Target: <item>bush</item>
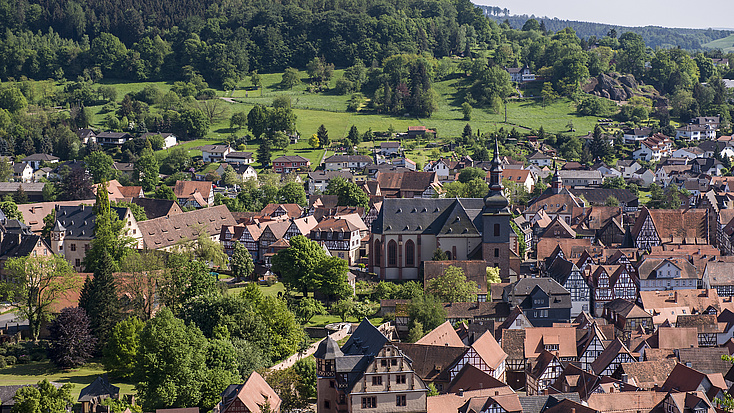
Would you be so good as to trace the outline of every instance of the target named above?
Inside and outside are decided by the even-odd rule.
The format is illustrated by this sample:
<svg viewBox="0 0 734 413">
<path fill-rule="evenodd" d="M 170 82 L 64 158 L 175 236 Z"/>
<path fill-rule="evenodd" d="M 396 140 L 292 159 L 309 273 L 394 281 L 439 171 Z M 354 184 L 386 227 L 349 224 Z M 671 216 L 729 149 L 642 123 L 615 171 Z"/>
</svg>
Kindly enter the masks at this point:
<svg viewBox="0 0 734 413">
<path fill-rule="evenodd" d="M 0 356 L 0 369 L 3 368 L 7 367 L 7 363 L 5 358 L 4 356 Z"/>
<path fill-rule="evenodd" d="M 17 360 L 15 356 L 8 356 L 4 358 L 8 366 L 13 365 L 17 363 Z"/>
<path fill-rule="evenodd" d="M 583 96 L 577 106 L 577 112 L 582 115 L 606 117 L 610 117 L 617 113 L 618 107 L 616 103 L 608 99 L 592 96 Z"/>
<path fill-rule="evenodd" d="M 30 362 L 31 361 L 31 357 L 29 355 L 25 354 L 18 356 L 18 363 L 21 364 L 26 364 Z"/>
</svg>

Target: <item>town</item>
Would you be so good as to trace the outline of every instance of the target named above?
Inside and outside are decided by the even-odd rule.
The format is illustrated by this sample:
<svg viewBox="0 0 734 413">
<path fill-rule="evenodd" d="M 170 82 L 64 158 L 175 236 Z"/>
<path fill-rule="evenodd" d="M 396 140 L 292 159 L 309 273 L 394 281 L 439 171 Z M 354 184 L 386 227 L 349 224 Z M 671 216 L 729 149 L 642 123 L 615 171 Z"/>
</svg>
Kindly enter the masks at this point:
<svg viewBox="0 0 734 413">
<path fill-rule="evenodd" d="M 507 8 L 474 5 L 467 0 L 262 3 L 172 0 L 128 5 L 118 2 L 0 0 L 0 268 L 0 413 L 369 413 L 721 413 L 734 411 L 734 50 L 734 30 L 629 27 L 510 14 Z"/>
</svg>

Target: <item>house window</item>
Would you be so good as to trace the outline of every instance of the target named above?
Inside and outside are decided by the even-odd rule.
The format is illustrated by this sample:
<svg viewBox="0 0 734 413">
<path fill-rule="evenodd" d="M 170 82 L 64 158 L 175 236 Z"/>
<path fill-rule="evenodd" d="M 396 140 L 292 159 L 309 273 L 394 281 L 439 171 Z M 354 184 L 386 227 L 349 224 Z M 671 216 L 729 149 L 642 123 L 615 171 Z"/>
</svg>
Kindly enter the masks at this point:
<svg viewBox="0 0 734 413">
<path fill-rule="evenodd" d="M 414 267 L 415 265 L 415 248 L 414 244 L 412 240 L 408 240 L 405 245 L 406 262 L 406 266 L 409 267 Z"/>
<path fill-rule="evenodd" d="M 406 382 L 406 375 L 402 374 L 403 375 L 397 375 L 396 378 L 396 384 L 405 384 Z"/>
<path fill-rule="evenodd" d="M 397 366 L 397 359 L 391 359 L 391 365 L 393 366 Z"/>
<path fill-rule="evenodd" d="M 75 259 L 75 266 L 78 267 L 81 265 L 80 259 L 76 258 L 78 259 Z"/>
<path fill-rule="evenodd" d="M 71 244 L 70 245 L 70 250 L 72 251 L 76 251 L 76 245 L 77 244 L 73 243 Z"/>
<path fill-rule="evenodd" d="M 396 406 L 406 406 L 406 395 L 397 395 L 396 398 Z"/>
<path fill-rule="evenodd" d="M 375 239 L 374 246 L 374 265 L 379 266 L 381 266 L 381 245 L 380 241 L 376 240 Z"/>
<path fill-rule="evenodd" d="M 388 266 L 391 267 L 396 267 L 397 265 L 397 245 L 395 241 L 391 240 L 388 244 Z"/>
<path fill-rule="evenodd" d="M 326 409 L 330 409 L 330 401 L 328 400 L 324 400 L 324 408 Z"/>
<path fill-rule="evenodd" d="M 494 251 L 494 257 L 499 257 L 499 248 L 495 248 Z"/>
<path fill-rule="evenodd" d="M 376 408 L 376 397 L 372 396 L 374 397 L 362 397 L 362 408 Z"/>
<path fill-rule="evenodd" d="M 387 364 L 387 360 L 383 359 L 382 361 L 381 359 L 381 365 L 382 367 L 386 367 L 388 363 Z"/>
<path fill-rule="evenodd" d="M 329 383 L 330 384 L 330 388 L 335 388 L 335 384 L 334 380 L 330 380 Z"/>
<path fill-rule="evenodd" d="M 494 235 L 495 237 L 500 236 L 500 224 L 496 223 L 495 225 L 494 223 Z"/>
<path fill-rule="evenodd" d="M 372 379 L 372 385 L 377 386 L 382 385 L 382 376 L 373 376 Z"/>
</svg>

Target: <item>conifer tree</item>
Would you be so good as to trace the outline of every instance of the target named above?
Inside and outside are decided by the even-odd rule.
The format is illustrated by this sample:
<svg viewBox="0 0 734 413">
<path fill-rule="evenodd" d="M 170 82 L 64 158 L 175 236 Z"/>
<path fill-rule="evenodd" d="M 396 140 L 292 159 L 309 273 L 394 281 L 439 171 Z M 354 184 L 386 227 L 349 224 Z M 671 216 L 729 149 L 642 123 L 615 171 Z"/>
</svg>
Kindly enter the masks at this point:
<svg viewBox="0 0 734 413">
<path fill-rule="evenodd" d="M 120 303 L 118 298 L 115 280 L 113 275 L 114 263 L 109 253 L 103 249 L 100 259 L 96 264 L 93 278 L 87 277 L 79 299 L 79 306 L 85 310 L 90 321 L 90 327 L 92 332 L 97 338 L 99 343 L 103 345 L 106 343 L 109 333 L 120 319 Z"/>
</svg>

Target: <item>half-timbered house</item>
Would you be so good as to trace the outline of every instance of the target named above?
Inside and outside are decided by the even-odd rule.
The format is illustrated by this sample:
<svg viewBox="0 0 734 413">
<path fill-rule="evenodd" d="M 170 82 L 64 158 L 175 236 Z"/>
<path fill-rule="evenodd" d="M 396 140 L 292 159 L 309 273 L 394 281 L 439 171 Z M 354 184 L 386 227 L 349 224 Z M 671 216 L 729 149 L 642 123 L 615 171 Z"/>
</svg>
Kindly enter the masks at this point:
<svg viewBox="0 0 734 413">
<path fill-rule="evenodd" d="M 500 346 L 489 331 L 487 331 L 469 347 L 463 357 L 456 362 L 456 364 L 450 367 L 449 372 L 452 381 L 459 372 L 466 364 L 470 364 L 487 374 L 501 381 L 505 382 L 505 361 L 507 355 Z"/>
<path fill-rule="evenodd" d="M 524 350 L 525 346 L 526 329 L 510 329 L 502 331 L 501 345 L 503 350 L 507 355 L 505 362 L 506 368 L 506 381 L 509 386 L 517 390 L 525 387 L 525 371 L 526 359 Z"/>
<path fill-rule="evenodd" d="M 683 244 L 692 245 L 706 245 L 715 243 L 716 229 L 711 224 L 708 210 L 698 209 L 689 209 L 685 210 L 675 209 L 671 210 L 659 209 L 649 209 L 643 206 L 631 231 L 632 243 L 636 248 L 649 250 L 654 246 L 665 244 L 679 245 Z"/>
<path fill-rule="evenodd" d="M 578 358 L 583 370 L 591 371 L 591 365 L 605 349 L 605 345 L 608 341 L 607 338 L 598 326 L 596 322 L 593 322 L 588 328 L 584 337 L 579 341 L 578 352 Z"/>
<path fill-rule="evenodd" d="M 676 327 L 683 328 L 697 328 L 698 346 L 701 347 L 716 347 L 718 344 L 717 336 L 722 332 L 722 328 L 720 328 L 716 315 L 712 314 L 690 314 L 686 315 L 679 315 L 677 318 Z"/>
<path fill-rule="evenodd" d="M 539 356 L 532 362 L 529 361 L 526 367 L 526 377 L 527 393 L 529 396 L 541 394 L 560 376 L 563 370 L 563 366 L 557 356 L 553 353 L 544 349 Z"/>
<path fill-rule="evenodd" d="M 291 225 L 291 221 L 286 220 L 274 221 L 266 223 L 258 240 L 259 256 L 262 262 L 265 254 L 269 246 L 284 237 L 288 229 Z"/>
<path fill-rule="evenodd" d="M 612 341 L 596 359 L 590 366 L 593 373 L 600 376 L 611 376 L 621 363 L 631 363 L 637 361 L 627 347 L 617 338 L 612 340 Z"/>
<path fill-rule="evenodd" d="M 632 301 L 620 298 L 617 298 L 605 304 L 602 315 L 609 323 L 615 326 L 615 335 L 626 340 L 630 337 L 631 333 L 642 329 L 645 333 L 650 334 L 653 330 L 653 319 L 651 314 L 639 307 Z"/>
<path fill-rule="evenodd" d="M 591 295 L 591 288 L 586 279 L 582 274 L 580 269 L 572 262 L 561 258 L 557 258 L 548 270 L 549 276 L 555 280 L 567 290 L 571 295 L 571 317 L 575 317 L 581 313 L 590 311 Z"/>
<path fill-rule="evenodd" d="M 260 258 L 259 239 L 262 232 L 262 227 L 258 224 L 254 224 L 250 225 L 223 226 L 221 230 L 220 239 L 223 245 L 224 251 L 230 258 L 234 251 L 234 244 L 237 241 L 243 244 L 251 254 L 253 261 L 258 262 Z"/>
</svg>

